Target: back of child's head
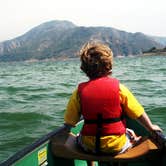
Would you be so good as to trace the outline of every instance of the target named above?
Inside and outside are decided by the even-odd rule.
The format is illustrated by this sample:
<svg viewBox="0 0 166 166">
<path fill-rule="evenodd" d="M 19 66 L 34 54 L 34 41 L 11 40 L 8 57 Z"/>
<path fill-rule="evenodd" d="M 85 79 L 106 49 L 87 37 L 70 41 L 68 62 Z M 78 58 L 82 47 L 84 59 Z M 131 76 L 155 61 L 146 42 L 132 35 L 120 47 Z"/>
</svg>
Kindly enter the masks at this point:
<svg viewBox="0 0 166 166">
<path fill-rule="evenodd" d="M 111 50 L 107 45 L 100 43 L 92 42 L 90 42 L 86 44 L 81 48 L 79 55 L 80 55 L 81 65 L 81 67 L 82 71 L 86 73 L 87 76 L 91 79 L 92 79 L 108 75 L 111 73 L 112 69 L 113 54 Z"/>
</svg>

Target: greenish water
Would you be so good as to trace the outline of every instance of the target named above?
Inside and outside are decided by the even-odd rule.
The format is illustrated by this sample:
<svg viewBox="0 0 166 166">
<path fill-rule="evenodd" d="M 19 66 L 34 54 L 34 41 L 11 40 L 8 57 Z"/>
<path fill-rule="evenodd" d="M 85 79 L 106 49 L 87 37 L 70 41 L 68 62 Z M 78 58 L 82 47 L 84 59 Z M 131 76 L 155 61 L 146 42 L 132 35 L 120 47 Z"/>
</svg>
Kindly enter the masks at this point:
<svg viewBox="0 0 166 166">
<path fill-rule="evenodd" d="M 79 82 L 87 80 L 86 76 L 80 71 L 79 62 L 78 60 L 72 60 L 68 61 L 44 62 L 28 62 L 0 63 L 0 161 L 1 161 L 7 158 L 18 150 L 24 147 L 55 128 L 63 124 L 63 114 L 68 100 L 72 92 Z M 144 107 L 154 123 L 159 124 L 166 134 L 166 78 L 166 56 L 156 56 L 154 57 L 137 57 L 115 58 L 113 76 L 116 77 L 131 90 Z"/>
</svg>

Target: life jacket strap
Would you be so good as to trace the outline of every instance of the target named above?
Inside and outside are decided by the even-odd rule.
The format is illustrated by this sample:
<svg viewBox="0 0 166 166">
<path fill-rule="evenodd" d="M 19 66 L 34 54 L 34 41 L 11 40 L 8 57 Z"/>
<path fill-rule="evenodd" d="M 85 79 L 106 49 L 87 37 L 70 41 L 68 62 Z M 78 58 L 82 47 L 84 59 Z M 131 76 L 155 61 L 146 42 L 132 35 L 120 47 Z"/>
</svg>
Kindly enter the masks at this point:
<svg viewBox="0 0 166 166">
<path fill-rule="evenodd" d="M 112 118 L 102 119 L 104 118 L 100 119 L 102 122 L 103 123 L 113 123 L 118 122 L 124 119 L 123 118 L 123 117 L 118 118 L 120 117 L 116 118 Z M 87 124 L 97 124 L 98 123 L 98 119 L 84 119 L 84 123 Z"/>
<path fill-rule="evenodd" d="M 115 118 L 111 118 L 103 119 L 103 117 L 101 113 L 100 113 L 98 114 L 97 115 L 97 119 L 84 119 L 84 123 L 87 124 L 96 124 L 97 126 L 96 131 L 97 129 L 96 134 L 95 138 L 96 136 L 95 144 L 95 151 L 97 155 L 101 154 L 100 138 L 102 134 L 102 126 L 104 123 L 108 124 L 106 123 L 110 124 L 108 123 L 113 123 L 121 121 L 125 118 L 124 117 L 123 114 L 121 117 Z"/>
<path fill-rule="evenodd" d="M 102 114 L 97 114 L 97 118 L 96 122 L 97 126 L 96 138 L 95 143 L 95 150 L 96 154 L 100 154 L 101 153 L 100 144 L 100 139 L 102 132 L 102 127 L 103 119 Z"/>
</svg>

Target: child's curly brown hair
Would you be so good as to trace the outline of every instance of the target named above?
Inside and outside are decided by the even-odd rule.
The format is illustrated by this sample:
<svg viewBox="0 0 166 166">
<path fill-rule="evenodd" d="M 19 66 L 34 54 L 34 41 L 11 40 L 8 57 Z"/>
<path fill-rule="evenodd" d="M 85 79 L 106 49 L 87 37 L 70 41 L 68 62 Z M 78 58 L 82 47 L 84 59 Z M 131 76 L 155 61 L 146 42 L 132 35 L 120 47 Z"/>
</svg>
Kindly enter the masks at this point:
<svg viewBox="0 0 166 166">
<path fill-rule="evenodd" d="M 113 54 L 111 50 L 107 45 L 100 43 L 93 42 L 89 42 L 83 46 L 80 51 L 79 54 L 81 62 L 81 67 L 82 71 L 86 73 L 87 76 L 91 79 L 92 79 L 104 76 L 109 74 L 112 73 Z"/>
</svg>

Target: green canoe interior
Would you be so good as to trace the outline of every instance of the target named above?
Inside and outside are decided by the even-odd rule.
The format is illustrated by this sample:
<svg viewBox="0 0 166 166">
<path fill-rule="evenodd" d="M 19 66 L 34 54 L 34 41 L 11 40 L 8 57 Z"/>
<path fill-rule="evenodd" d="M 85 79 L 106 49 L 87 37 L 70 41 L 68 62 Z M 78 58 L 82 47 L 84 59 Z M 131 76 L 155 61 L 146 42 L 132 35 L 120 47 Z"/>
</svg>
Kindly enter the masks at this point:
<svg viewBox="0 0 166 166">
<path fill-rule="evenodd" d="M 124 153 L 116 156 L 112 156 L 108 155 L 104 156 L 98 156 L 86 153 L 77 147 L 75 141 L 76 141 L 75 136 L 81 129 L 84 121 L 80 121 L 76 127 L 72 128 L 72 132 L 66 140 L 67 135 L 59 130 L 52 138 L 46 141 L 24 156 L 20 158 L 18 154 L 13 157 L 9 158 L 8 162 L 3 162 L 0 166 L 5 166 L 9 165 L 20 166 L 49 166 L 59 165 L 64 166 L 87 166 L 89 161 L 95 161 L 95 166 L 105 166 L 109 164 L 115 165 L 142 166 L 150 166 L 157 165 L 166 166 L 166 154 L 165 149 L 161 150 L 159 146 L 153 140 L 149 138 L 149 133 L 140 125 L 135 121 L 128 118 L 127 121 L 127 127 L 134 129 L 138 135 L 142 135 L 144 137 L 142 142 L 138 145 Z M 17 155 L 18 159 L 13 158 Z"/>
</svg>

